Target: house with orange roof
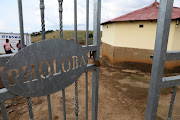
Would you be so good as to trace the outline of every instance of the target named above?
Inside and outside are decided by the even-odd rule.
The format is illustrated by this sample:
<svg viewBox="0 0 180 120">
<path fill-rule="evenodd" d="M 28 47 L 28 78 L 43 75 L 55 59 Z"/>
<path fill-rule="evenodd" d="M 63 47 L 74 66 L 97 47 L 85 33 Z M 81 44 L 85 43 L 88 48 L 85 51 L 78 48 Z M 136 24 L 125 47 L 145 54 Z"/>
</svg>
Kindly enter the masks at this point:
<svg viewBox="0 0 180 120">
<path fill-rule="evenodd" d="M 156 33 L 157 25 L 158 14 L 159 4 L 158 2 L 155 2 L 149 6 L 143 8 L 124 15 L 113 19 L 102 23 L 103 28 L 102 35 L 102 56 L 106 56 L 112 63 L 127 62 L 147 63 L 149 64 L 153 63 L 149 56 L 153 55 L 153 49 L 154 51 Z M 170 30 L 168 46 L 168 51 L 175 51 L 180 50 L 180 27 L 179 23 L 180 17 L 180 8 L 174 6 L 172 16 L 172 20 Z M 170 61 L 166 63 L 165 67 L 168 68 L 173 68 L 177 66 L 180 66 L 180 61 Z"/>
</svg>

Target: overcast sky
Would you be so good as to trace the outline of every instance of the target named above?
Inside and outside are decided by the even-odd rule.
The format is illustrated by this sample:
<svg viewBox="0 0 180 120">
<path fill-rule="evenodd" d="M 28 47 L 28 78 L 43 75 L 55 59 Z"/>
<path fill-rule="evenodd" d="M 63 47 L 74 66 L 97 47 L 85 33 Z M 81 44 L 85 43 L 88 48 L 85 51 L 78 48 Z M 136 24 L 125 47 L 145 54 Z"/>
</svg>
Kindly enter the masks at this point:
<svg viewBox="0 0 180 120">
<path fill-rule="evenodd" d="M 102 2 L 102 9 L 101 22 L 103 22 L 114 18 L 130 12 L 149 5 L 153 3 L 156 0 L 101 0 Z M 0 32 L 13 32 L 18 33 L 19 31 L 18 10 L 17 0 L 0 0 Z M 23 2 L 24 24 L 24 28 L 26 33 L 29 33 L 42 30 L 41 29 L 41 23 L 40 16 L 39 1 L 41 0 L 22 0 Z M 58 0 L 45 0 L 45 14 L 46 30 L 51 29 L 55 30 L 60 28 L 59 27 Z M 73 18 L 73 7 L 74 0 L 63 0 L 63 5 L 64 11 L 63 16 L 64 30 L 73 30 L 74 19 Z M 85 29 L 86 17 L 86 0 L 77 0 L 78 4 L 78 30 L 83 30 Z M 90 29 L 92 29 L 92 20 L 93 0 L 90 0 Z M 175 0 L 174 6 L 180 7 L 180 0 Z"/>
</svg>

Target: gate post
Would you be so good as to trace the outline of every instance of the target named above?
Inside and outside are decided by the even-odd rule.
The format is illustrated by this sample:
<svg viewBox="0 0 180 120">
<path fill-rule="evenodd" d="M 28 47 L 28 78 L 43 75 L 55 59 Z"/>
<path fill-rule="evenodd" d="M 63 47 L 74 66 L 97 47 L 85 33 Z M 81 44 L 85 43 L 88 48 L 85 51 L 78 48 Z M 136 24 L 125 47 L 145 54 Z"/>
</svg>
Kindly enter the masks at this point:
<svg viewBox="0 0 180 120">
<path fill-rule="evenodd" d="M 101 15 L 101 0 L 94 0 L 94 15 L 93 19 L 94 17 L 93 28 L 93 45 L 97 46 L 97 50 L 96 50 L 94 55 L 95 55 L 94 57 L 95 61 L 99 61 L 100 59 L 100 23 L 101 19 L 100 21 Z M 93 71 L 93 75 L 92 90 L 92 120 L 97 120 L 98 108 L 98 95 L 99 79 L 99 69 L 98 67 Z"/>
<path fill-rule="evenodd" d="M 18 5 L 19 19 L 19 23 L 20 31 L 21 41 L 21 45 L 23 49 L 25 47 L 24 40 L 24 30 L 23 17 L 23 13 L 22 4 L 22 0 L 18 0 Z"/>
<path fill-rule="evenodd" d="M 171 20 L 173 6 L 174 0 L 161 0 L 160 3 L 158 18 L 157 28 L 156 37 L 154 54 L 151 75 L 150 85 L 148 97 L 146 112 L 145 116 L 145 120 L 155 120 L 156 118 L 158 104 L 159 100 L 160 92 L 162 84 L 162 79 L 164 71 L 164 67 L 166 59 L 167 43 L 168 45 L 169 32 Z"/>
</svg>

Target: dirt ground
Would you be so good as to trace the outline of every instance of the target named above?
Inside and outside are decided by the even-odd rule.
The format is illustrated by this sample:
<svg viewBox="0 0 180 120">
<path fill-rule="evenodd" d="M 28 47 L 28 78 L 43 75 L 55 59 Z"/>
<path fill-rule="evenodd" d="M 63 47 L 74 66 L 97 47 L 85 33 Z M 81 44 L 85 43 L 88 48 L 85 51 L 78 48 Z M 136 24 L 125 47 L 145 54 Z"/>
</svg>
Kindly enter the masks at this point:
<svg viewBox="0 0 180 120">
<path fill-rule="evenodd" d="M 150 72 L 143 71 L 136 69 L 132 69 L 119 65 L 113 65 L 104 57 L 102 57 L 100 62 L 101 62 L 100 72 L 99 87 L 99 94 L 98 117 L 99 120 L 143 120 L 145 115 L 146 106 L 149 84 L 150 76 Z M 8 117 L 11 120 L 28 120 L 29 113 L 28 111 L 26 98 L 20 97 L 13 98 L 15 99 L 5 101 Z M 32 104 L 34 116 L 35 120 L 49 120 L 48 116 L 47 99 L 46 97 L 40 97 L 38 98 L 32 98 Z M 157 120 L 165 120 L 167 116 L 171 95 L 172 88 L 162 90 L 158 109 Z M 85 75 L 83 74 L 78 81 L 79 106 L 79 120 L 85 120 Z M 53 120 L 63 119 L 62 106 L 62 96 L 61 91 L 52 95 L 51 96 L 52 110 L 53 116 Z M 75 118 L 74 109 L 74 84 L 66 89 L 66 104 L 67 120 L 72 120 Z M 173 113 L 173 120 L 180 120 L 180 93 L 178 90 Z M 89 78 L 89 95 L 88 93 L 89 101 L 89 112 L 88 115 L 91 120 L 91 111 L 92 81 L 92 72 L 89 72 L 88 76 Z"/>
</svg>

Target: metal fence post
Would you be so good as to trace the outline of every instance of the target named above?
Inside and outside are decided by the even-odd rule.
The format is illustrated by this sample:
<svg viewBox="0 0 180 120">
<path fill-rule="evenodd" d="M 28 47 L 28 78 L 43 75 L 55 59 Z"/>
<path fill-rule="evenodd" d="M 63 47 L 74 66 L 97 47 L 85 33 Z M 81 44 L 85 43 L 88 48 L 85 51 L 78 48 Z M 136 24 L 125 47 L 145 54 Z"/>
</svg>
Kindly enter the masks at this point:
<svg viewBox="0 0 180 120">
<path fill-rule="evenodd" d="M 86 0 L 86 47 L 90 46 L 89 45 L 89 0 Z M 87 70 L 85 74 L 86 80 L 86 84 L 85 82 L 86 86 L 86 120 L 88 120 L 88 71 Z M 87 53 L 88 55 L 88 52 Z"/>
<path fill-rule="evenodd" d="M 158 18 L 157 30 L 156 37 L 154 55 L 153 60 L 153 64 L 151 74 L 150 86 L 149 90 L 147 106 L 146 111 L 145 120 L 155 120 L 156 118 L 157 110 L 159 99 L 162 82 L 162 79 L 164 71 L 164 66 L 166 59 L 167 44 L 168 42 L 170 25 L 171 21 L 172 12 L 174 0 L 161 0 L 160 3 Z"/>
<path fill-rule="evenodd" d="M 101 0 L 94 0 L 94 13 L 93 34 L 93 45 L 96 45 L 97 47 L 97 51 L 96 49 L 94 59 L 99 61 L 100 59 L 100 23 L 101 19 L 100 21 L 101 15 Z M 98 108 L 98 95 L 99 79 L 99 69 L 98 67 L 93 71 L 93 75 L 92 90 L 92 116 L 91 114 L 92 120 L 97 120 Z"/>
<path fill-rule="evenodd" d="M 18 0 L 18 5 L 19 17 L 19 21 L 20 31 L 21 41 L 21 45 L 23 49 L 25 47 L 24 40 L 24 31 L 23 18 L 23 13 L 22 4 L 22 0 Z"/>
</svg>

